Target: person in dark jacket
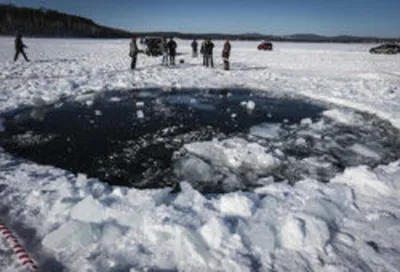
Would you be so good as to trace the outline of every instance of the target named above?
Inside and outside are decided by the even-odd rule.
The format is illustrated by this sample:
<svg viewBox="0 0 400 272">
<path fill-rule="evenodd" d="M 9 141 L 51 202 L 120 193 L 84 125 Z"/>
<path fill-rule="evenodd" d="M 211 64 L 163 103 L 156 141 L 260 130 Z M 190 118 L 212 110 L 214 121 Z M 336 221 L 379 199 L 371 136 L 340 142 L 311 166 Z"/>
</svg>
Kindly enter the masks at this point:
<svg viewBox="0 0 400 272">
<path fill-rule="evenodd" d="M 204 56 L 205 54 L 205 66 L 208 67 L 211 65 L 211 67 L 214 67 L 213 58 L 213 53 L 214 45 L 210 39 L 208 39 L 205 45 Z"/>
<path fill-rule="evenodd" d="M 224 70 L 230 70 L 230 66 L 229 59 L 230 55 L 231 47 L 229 40 L 226 40 L 226 41 L 223 48 L 222 55 L 223 60 L 224 64 Z"/>
<path fill-rule="evenodd" d="M 205 62 L 206 59 L 205 54 L 205 50 L 206 40 L 204 40 L 201 45 L 200 53 L 202 54 L 203 60 L 203 65 L 204 67 L 206 63 Z"/>
<path fill-rule="evenodd" d="M 170 65 L 175 65 L 175 60 L 177 44 L 173 39 L 172 37 L 171 37 L 167 45 L 168 48 L 170 61 Z"/>
<path fill-rule="evenodd" d="M 28 62 L 30 61 L 27 57 L 25 52 L 24 49 L 28 47 L 23 43 L 22 38 L 22 34 L 18 33 L 15 40 L 15 51 L 14 61 L 18 60 L 19 54 L 22 54 L 25 60 Z"/>
<path fill-rule="evenodd" d="M 131 68 L 132 70 L 136 68 L 137 56 L 139 52 L 137 44 L 136 39 L 135 37 L 132 37 L 130 45 L 130 50 L 129 55 L 131 58 L 132 59 L 131 64 Z"/>
<path fill-rule="evenodd" d="M 195 38 L 191 44 L 192 50 L 192 57 L 196 58 L 198 55 L 198 44 Z"/>
</svg>

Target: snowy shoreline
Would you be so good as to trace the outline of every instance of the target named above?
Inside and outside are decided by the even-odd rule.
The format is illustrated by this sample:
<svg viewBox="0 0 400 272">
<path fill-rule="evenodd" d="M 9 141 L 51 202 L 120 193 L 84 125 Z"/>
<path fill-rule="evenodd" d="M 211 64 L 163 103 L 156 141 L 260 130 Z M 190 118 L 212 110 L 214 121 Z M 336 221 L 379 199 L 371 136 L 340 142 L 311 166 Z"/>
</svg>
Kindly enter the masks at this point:
<svg viewBox="0 0 400 272">
<path fill-rule="evenodd" d="M 56 266 L 64 267 L 70 271 L 144 271 L 154 269 L 169 269 L 183 271 L 373 271 L 396 271 L 400 265 L 400 242 L 395 237 L 400 236 L 400 161 L 370 169 L 366 166 L 350 167 L 326 184 L 319 183 L 311 179 L 301 180 L 292 187 L 284 183 L 269 184 L 253 193 L 238 192 L 217 196 L 204 196 L 192 189 L 188 183 L 182 183 L 182 193 L 170 196 L 168 189 L 154 190 L 140 190 L 108 186 L 95 179 L 89 179 L 82 175 L 75 176 L 63 170 L 48 166 L 42 166 L 15 158 L 0 150 L 0 220 L 14 228 L 32 255 L 49 271 Z M 202 67 L 199 59 L 190 59 L 189 41 L 178 41 L 178 49 L 186 63 L 175 68 L 164 68 L 159 65 L 160 60 L 139 56 L 137 71 L 129 71 L 128 40 L 83 40 L 27 39 L 28 54 L 35 61 L 28 63 L 11 61 L 13 39 L 0 37 L 0 44 L 5 50 L 0 51 L 0 112 L 4 113 L 25 104 L 38 104 L 65 96 L 76 96 L 89 91 L 120 90 L 153 87 L 172 88 L 195 87 L 199 88 L 240 87 L 267 91 L 279 95 L 299 95 L 376 114 L 400 129 L 400 77 L 400 56 L 374 56 L 368 54 L 369 44 L 300 44 L 276 43 L 274 52 L 257 52 L 255 42 L 232 42 L 232 72 L 221 71 L 220 43 L 216 42 L 215 61 L 218 67 L 213 70 Z M 2 271 L 21 271 L 4 241 L 0 241 Z"/>
</svg>

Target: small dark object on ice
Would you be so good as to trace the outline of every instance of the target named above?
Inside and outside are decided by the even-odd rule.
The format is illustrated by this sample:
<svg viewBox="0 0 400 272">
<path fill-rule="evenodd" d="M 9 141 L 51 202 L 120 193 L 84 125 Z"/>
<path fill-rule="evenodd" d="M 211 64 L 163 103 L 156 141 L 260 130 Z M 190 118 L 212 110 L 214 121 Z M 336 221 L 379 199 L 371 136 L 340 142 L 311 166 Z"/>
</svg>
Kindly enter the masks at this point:
<svg viewBox="0 0 400 272">
<path fill-rule="evenodd" d="M 366 244 L 368 245 L 373 249 L 374 249 L 375 252 L 379 253 L 380 251 L 379 247 L 377 243 L 373 241 L 367 241 Z"/>
<path fill-rule="evenodd" d="M 369 52 L 373 54 L 388 54 L 393 55 L 391 54 L 396 54 L 400 53 L 400 45 L 392 43 L 388 43 L 372 48 Z"/>
<path fill-rule="evenodd" d="M 180 64 L 184 64 L 184 59 L 180 59 L 179 63 L 180 61 Z"/>
<path fill-rule="evenodd" d="M 179 183 L 174 183 L 172 187 L 172 191 L 171 189 L 170 194 L 176 194 L 181 192 L 181 187 Z"/>
</svg>

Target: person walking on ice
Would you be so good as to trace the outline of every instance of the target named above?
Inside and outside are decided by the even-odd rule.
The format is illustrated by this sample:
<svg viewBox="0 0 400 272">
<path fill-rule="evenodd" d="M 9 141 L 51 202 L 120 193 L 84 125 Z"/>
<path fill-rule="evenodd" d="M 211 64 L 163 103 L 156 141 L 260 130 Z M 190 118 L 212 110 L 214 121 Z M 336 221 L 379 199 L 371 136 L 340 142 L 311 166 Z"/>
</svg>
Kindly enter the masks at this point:
<svg viewBox="0 0 400 272">
<path fill-rule="evenodd" d="M 230 70 L 230 64 L 229 59 L 230 55 L 231 47 L 229 40 L 226 40 L 226 41 L 223 48 L 222 55 L 224 66 L 224 70 Z"/>
<path fill-rule="evenodd" d="M 170 40 L 167 45 L 169 51 L 170 65 L 175 65 L 175 60 L 177 44 L 173 39 L 171 36 Z"/>
<path fill-rule="evenodd" d="M 18 60 L 19 54 L 22 54 L 25 60 L 28 62 L 30 61 L 27 57 L 25 52 L 24 49 L 28 47 L 23 43 L 22 38 L 22 34 L 20 33 L 18 33 L 15 40 L 15 51 L 14 61 Z"/>
<path fill-rule="evenodd" d="M 131 61 L 131 68 L 132 70 L 136 68 L 137 56 L 139 52 L 136 40 L 135 36 L 134 38 L 133 36 L 130 45 L 130 49 L 129 56 L 130 56 L 132 60 Z"/>
</svg>

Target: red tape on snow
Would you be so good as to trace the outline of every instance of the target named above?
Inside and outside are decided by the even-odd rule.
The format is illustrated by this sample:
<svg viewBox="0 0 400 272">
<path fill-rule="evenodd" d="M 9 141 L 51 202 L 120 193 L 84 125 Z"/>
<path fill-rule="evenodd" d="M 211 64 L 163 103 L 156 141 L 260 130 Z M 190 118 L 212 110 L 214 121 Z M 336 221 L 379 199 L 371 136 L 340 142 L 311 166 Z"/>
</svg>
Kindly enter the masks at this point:
<svg viewBox="0 0 400 272">
<path fill-rule="evenodd" d="M 28 254 L 23 247 L 18 241 L 18 240 L 13 234 L 6 226 L 2 225 L 0 225 L 0 231 L 2 235 L 11 247 L 16 255 L 17 255 L 17 258 L 21 264 L 21 265 L 25 266 L 31 270 L 31 271 L 35 271 L 38 270 L 38 267 Z"/>
</svg>

